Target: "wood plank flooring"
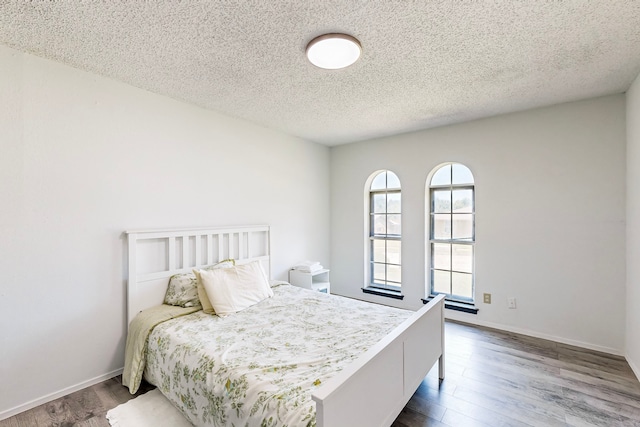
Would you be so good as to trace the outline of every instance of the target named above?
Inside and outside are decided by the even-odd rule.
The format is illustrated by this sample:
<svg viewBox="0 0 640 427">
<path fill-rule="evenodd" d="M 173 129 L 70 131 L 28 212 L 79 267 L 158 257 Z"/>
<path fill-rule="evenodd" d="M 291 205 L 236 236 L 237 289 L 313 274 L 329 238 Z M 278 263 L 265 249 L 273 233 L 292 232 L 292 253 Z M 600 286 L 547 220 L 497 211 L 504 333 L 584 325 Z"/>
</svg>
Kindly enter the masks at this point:
<svg viewBox="0 0 640 427">
<path fill-rule="evenodd" d="M 548 341 L 496 330 L 452 322 L 446 322 L 446 380 L 440 384 L 437 377 L 437 367 L 432 370 L 391 427 L 543 426 L 640 426 L 640 384 L 623 358 Z M 107 410 L 133 398 L 117 377 L 58 399 L 0 422 L 0 427 L 24 427 L 28 426 L 57 427 L 110 427 L 105 417 Z M 154 388 L 144 383 L 138 395 Z"/>
<path fill-rule="evenodd" d="M 150 390 L 156 387 L 143 382 L 137 394 L 132 396 L 122 384 L 119 376 L 68 395 L 24 412 L 0 422 L 0 427 L 110 427 L 109 423 L 106 418 L 106 412 L 112 408 Z"/>
<path fill-rule="evenodd" d="M 446 378 L 440 385 L 436 369 L 432 369 L 392 427 L 452 426 L 640 426 L 640 384 L 624 358 L 549 341 L 501 331 L 447 321 L 445 342 L 446 350 Z"/>
</svg>

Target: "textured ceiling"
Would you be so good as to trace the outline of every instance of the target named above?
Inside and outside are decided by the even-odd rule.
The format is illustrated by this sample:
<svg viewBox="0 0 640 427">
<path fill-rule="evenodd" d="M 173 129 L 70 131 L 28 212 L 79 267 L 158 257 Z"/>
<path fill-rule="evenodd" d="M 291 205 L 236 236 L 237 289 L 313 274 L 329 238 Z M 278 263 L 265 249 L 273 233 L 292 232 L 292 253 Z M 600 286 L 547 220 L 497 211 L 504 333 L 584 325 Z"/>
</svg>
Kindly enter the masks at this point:
<svg viewBox="0 0 640 427">
<path fill-rule="evenodd" d="M 0 43 L 8 46 L 226 114 L 243 118 L 313 141 L 333 145 L 475 119 L 508 112 L 625 91 L 640 70 L 640 0 L 419 0 L 345 0 L 127 1 L 81 0 L 38 1 L 0 1 Z M 326 32 L 345 32 L 361 40 L 363 55 L 357 63 L 344 70 L 322 70 L 308 63 L 304 53 L 307 42 Z"/>
</svg>

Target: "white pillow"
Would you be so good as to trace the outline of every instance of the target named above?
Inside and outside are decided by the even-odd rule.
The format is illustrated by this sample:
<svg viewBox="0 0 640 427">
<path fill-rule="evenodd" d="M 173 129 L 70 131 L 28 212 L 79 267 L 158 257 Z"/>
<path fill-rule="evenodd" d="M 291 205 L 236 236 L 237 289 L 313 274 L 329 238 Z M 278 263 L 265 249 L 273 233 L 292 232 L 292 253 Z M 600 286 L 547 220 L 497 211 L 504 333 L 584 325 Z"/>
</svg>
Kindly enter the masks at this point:
<svg viewBox="0 0 640 427">
<path fill-rule="evenodd" d="M 210 302 L 200 278 L 200 270 L 196 269 L 192 269 L 193 272 L 196 278 L 197 290 L 199 301 L 202 307 L 204 312 L 210 314 L 216 314 Z M 205 267 L 203 270 L 209 270 L 221 268 L 229 268 L 235 266 L 235 261 L 232 259 L 228 259 L 213 265 Z"/>
<path fill-rule="evenodd" d="M 259 261 L 228 268 L 211 270 L 199 270 L 200 278 L 216 314 L 221 317 L 243 310 L 261 301 L 274 295 Z"/>
</svg>

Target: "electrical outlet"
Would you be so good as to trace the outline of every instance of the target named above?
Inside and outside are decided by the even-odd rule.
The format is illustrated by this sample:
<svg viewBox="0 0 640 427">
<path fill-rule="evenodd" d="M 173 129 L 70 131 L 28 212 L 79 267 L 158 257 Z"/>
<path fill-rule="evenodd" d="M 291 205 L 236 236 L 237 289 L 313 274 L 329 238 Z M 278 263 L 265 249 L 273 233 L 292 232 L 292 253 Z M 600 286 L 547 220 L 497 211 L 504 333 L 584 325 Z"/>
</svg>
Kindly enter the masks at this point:
<svg viewBox="0 0 640 427">
<path fill-rule="evenodd" d="M 511 309 L 516 309 L 516 298 L 514 297 L 509 297 L 508 300 L 508 308 Z"/>
<path fill-rule="evenodd" d="M 489 293 L 484 293 L 483 296 L 483 302 L 486 304 L 491 304 L 491 294 Z"/>
</svg>

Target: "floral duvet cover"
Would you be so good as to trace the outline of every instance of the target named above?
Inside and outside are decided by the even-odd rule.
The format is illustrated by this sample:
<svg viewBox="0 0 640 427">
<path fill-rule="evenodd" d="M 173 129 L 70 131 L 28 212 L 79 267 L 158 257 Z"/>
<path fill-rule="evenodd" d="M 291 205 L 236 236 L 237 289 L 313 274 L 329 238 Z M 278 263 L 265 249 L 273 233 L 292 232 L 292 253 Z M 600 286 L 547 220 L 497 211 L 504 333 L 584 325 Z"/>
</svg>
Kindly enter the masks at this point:
<svg viewBox="0 0 640 427">
<path fill-rule="evenodd" d="M 411 315 L 409 311 L 311 291 L 289 285 L 280 285 L 273 289 L 275 295 L 241 312 L 222 318 L 199 312 L 168 321 L 156 326 L 149 338 L 145 377 L 179 408 L 195 426 L 276 427 L 315 426 L 315 405 L 310 394 L 364 352 Z"/>
</svg>

